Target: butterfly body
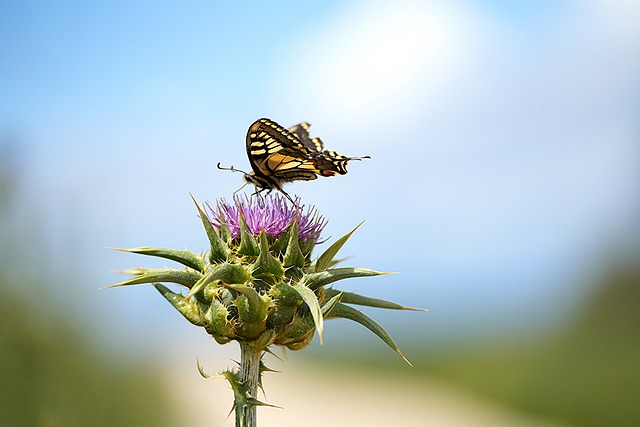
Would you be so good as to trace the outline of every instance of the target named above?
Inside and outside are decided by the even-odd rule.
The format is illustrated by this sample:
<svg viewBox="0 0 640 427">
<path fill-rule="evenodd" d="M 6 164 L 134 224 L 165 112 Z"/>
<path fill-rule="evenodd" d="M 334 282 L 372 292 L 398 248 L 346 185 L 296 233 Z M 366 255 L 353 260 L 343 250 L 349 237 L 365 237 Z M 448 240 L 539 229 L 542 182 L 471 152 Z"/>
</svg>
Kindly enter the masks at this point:
<svg viewBox="0 0 640 427">
<path fill-rule="evenodd" d="M 304 122 L 287 129 L 269 119 L 263 118 L 253 123 L 249 128 L 246 139 L 246 150 L 253 172 L 243 174 L 245 181 L 255 186 L 259 192 L 264 191 L 278 190 L 291 200 L 287 193 L 283 191 L 282 187 L 286 182 L 315 180 L 319 176 L 327 177 L 347 174 L 347 163 L 352 160 L 359 160 L 370 156 L 356 157 L 348 157 L 331 150 L 325 150 L 322 141 L 318 138 L 311 138 L 308 131 L 310 125 Z"/>
</svg>

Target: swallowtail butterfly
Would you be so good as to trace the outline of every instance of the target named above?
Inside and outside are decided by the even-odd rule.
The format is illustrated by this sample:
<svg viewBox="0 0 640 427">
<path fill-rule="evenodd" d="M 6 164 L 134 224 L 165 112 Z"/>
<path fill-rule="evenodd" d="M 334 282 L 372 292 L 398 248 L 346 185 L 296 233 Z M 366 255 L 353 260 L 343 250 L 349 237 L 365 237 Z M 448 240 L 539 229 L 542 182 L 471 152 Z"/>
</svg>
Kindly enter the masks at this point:
<svg viewBox="0 0 640 427">
<path fill-rule="evenodd" d="M 347 163 L 352 160 L 360 160 L 371 156 L 353 157 L 348 157 L 331 150 L 325 150 L 322 141 L 318 138 L 309 136 L 310 123 L 304 122 L 287 129 L 267 118 L 262 118 L 253 123 L 248 130 L 246 140 L 246 150 L 253 172 L 247 173 L 234 168 L 222 168 L 218 162 L 218 168 L 243 172 L 246 183 L 255 185 L 257 192 L 277 190 L 284 194 L 289 200 L 293 202 L 291 198 L 282 188 L 284 183 L 301 180 L 305 181 L 314 180 L 319 176 L 327 177 L 347 174 Z"/>
</svg>

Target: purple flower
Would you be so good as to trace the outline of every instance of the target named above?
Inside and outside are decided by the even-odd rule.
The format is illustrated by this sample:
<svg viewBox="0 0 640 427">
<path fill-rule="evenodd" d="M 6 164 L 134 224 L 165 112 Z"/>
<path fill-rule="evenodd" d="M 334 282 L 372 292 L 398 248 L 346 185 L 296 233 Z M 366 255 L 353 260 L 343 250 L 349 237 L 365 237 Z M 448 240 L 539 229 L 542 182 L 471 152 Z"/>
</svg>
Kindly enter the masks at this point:
<svg viewBox="0 0 640 427">
<path fill-rule="evenodd" d="M 314 207 L 307 208 L 305 213 L 305 206 L 300 204 L 299 197 L 295 198 L 295 205 L 289 206 L 280 194 L 269 194 L 263 199 L 237 196 L 233 196 L 233 202 L 228 202 L 223 199 L 218 200 L 215 210 L 207 203 L 209 221 L 219 230 L 222 223 L 226 224 L 235 240 L 240 238 L 240 214 L 243 217 L 251 233 L 258 236 L 264 228 L 266 234 L 275 238 L 279 237 L 292 225 L 294 220 L 298 217 L 298 240 L 317 242 L 321 232 L 326 224 L 326 220 L 317 211 Z"/>
</svg>

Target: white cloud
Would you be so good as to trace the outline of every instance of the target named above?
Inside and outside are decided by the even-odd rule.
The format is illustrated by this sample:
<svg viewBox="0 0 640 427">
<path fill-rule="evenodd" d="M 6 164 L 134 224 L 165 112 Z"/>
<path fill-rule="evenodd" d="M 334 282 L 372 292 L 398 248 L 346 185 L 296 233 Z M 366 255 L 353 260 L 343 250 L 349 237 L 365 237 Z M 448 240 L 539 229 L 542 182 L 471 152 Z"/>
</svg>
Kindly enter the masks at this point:
<svg viewBox="0 0 640 427">
<path fill-rule="evenodd" d="M 400 2 L 357 2 L 332 19 L 319 23 L 308 32 L 313 36 L 299 38 L 290 50 L 296 57 L 282 63 L 286 66 L 276 73 L 282 79 L 277 83 L 278 97 L 283 104 L 308 110 L 316 117 L 326 117 L 333 123 L 383 116 L 399 117 L 406 114 L 426 97 L 437 98 L 444 96 L 447 85 L 455 81 L 454 75 L 466 70 L 483 36 L 478 33 L 478 27 L 469 13 L 450 2 L 433 2 L 404 1 Z"/>
</svg>

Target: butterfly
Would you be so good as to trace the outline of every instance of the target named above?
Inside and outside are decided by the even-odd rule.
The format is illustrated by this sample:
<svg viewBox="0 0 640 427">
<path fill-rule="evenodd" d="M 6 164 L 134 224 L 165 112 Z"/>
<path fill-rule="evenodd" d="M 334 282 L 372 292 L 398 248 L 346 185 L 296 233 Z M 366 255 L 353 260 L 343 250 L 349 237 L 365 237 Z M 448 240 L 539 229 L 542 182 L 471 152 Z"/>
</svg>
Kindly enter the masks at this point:
<svg viewBox="0 0 640 427">
<path fill-rule="evenodd" d="M 319 176 L 327 177 L 347 174 L 347 163 L 352 160 L 360 160 L 371 156 L 351 157 L 342 155 L 332 150 L 324 150 L 324 145 L 320 138 L 310 136 L 309 132 L 310 124 L 306 122 L 301 123 L 287 129 L 267 118 L 262 118 L 254 122 L 248 129 L 246 140 L 246 150 L 252 170 L 250 174 L 234 168 L 222 168 L 218 162 L 217 168 L 243 172 L 246 183 L 253 184 L 256 188 L 257 192 L 277 190 L 286 196 L 291 202 L 295 204 L 292 199 L 282 188 L 283 184 L 294 181 L 302 181 L 315 180 Z"/>
</svg>

